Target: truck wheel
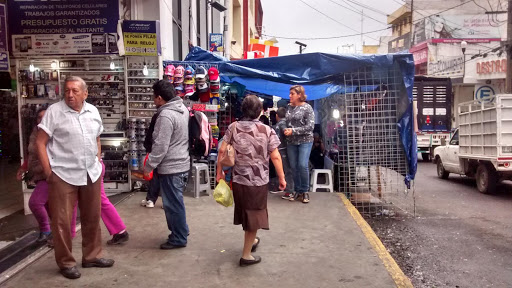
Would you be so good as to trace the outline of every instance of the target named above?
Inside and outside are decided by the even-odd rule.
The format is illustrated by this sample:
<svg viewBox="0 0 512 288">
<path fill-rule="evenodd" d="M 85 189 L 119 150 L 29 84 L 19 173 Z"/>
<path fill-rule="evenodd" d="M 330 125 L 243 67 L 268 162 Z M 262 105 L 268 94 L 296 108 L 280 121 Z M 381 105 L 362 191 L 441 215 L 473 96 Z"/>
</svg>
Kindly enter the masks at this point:
<svg viewBox="0 0 512 288">
<path fill-rule="evenodd" d="M 484 163 L 480 163 L 477 169 L 476 178 L 477 189 L 482 193 L 487 194 L 491 194 L 495 192 L 498 179 L 497 174 L 493 167 Z"/>
<path fill-rule="evenodd" d="M 444 179 L 448 179 L 450 173 L 445 170 L 441 160 L 440 157 L 437 161 L 437 171 L 438 177 Z"/>
<path fill-rule="evenodd" d="M 422 153 L 421 156 L 422 154 L 422 158 L 424 162 L 429 162 L 430 160 L 430 154 L 428 153 Z"/>
</svg>

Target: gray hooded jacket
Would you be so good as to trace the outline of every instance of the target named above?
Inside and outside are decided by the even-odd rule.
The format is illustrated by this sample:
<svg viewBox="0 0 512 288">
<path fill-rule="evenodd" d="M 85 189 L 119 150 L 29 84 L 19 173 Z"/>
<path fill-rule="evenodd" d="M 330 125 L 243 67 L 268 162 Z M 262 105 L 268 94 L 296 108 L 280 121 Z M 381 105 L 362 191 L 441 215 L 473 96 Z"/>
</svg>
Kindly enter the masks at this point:
<svg viewBox="0 0 512 288">
<path fill-rule="evenodd" d="M 189 146 L 189 134 L 188 130 L 189 118 L 189 113 L 181 98 L 175 97 L 162 106 L 158 108 L 159 115 L 157 119 L 152 137 L 153 140 L 152 149 L 145 167 L 145 171 L 150 171 L 158 167 L 158 174 L 175 174 L 189 171 L 190 167 Z"/>
</svg>

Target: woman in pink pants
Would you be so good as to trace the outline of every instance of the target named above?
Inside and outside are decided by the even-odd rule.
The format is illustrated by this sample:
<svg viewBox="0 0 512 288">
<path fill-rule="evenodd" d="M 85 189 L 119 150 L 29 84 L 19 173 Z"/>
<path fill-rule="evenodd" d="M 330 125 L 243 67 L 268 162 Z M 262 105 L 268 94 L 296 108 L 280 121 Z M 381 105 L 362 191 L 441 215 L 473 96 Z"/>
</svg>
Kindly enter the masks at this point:
<svg viewBox="0 0 512 288">
<path fill-rule="evenodd" d="M 101 162 L 102 166 L 101 183 L 101 217 L 107 229 L 112 236 L 112 239 L 107 241 L 107 244 L 112 245 L 120 244 L 129 240 L 129 236 L 125 225 L 114 206 L 107 197 L 105 193 L 103 180 L 105 173 L 105 166 L 102 160 Z"/>
</svg>

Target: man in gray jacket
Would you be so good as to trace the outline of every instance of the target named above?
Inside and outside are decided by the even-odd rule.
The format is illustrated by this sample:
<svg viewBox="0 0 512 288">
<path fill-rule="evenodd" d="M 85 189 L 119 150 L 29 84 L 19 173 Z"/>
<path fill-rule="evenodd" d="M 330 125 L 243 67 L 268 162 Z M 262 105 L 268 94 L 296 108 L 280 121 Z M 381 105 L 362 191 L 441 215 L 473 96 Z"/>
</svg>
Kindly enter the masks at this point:
<svg viewBox="0 0 512 288">
<path fill-rule="evenodd" d="M 157 112 L 158 115 L 152 136 L 152 149 L 150 153 L 144 169 L 144 174 L 148 175 L 153 169 L 158 168 L 158 175 L 162 192 L 162 199 L 168 227 L 171 232 L 168 237 L 168 240 L 159 247 L 162 249 L 172 249 L 186 247 L 189 229 L 186 220 L 185 206 L 183 199 L 183 192 L 187 184 L 188 172 L 190 168 L 188 122 L 189 124 L 189 112 L 183 103 L 182 99 L 176 96 L 175 90 L 169 82 L 165 80 L 160 80 L 153 85 L 154 95 L 154 102 L 158 109 Z"/>
</svg>

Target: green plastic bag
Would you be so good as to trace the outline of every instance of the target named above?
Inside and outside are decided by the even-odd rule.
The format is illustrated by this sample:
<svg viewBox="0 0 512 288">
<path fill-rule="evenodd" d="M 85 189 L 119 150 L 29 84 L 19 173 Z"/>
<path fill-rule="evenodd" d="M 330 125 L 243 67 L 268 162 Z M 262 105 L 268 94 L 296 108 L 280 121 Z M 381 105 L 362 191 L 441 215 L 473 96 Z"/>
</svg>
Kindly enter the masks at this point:
<svg viewBox="0 0 512 288">
<path fill-rule="evenodd" d="M 213 196 L 216 202 L 226 207 L 229 207 L 233 205 L 233 197 L 232 192 L 228 184 L 222 179 L 221 179 L 217 185 L 214 191 Z"/>
</svg>

